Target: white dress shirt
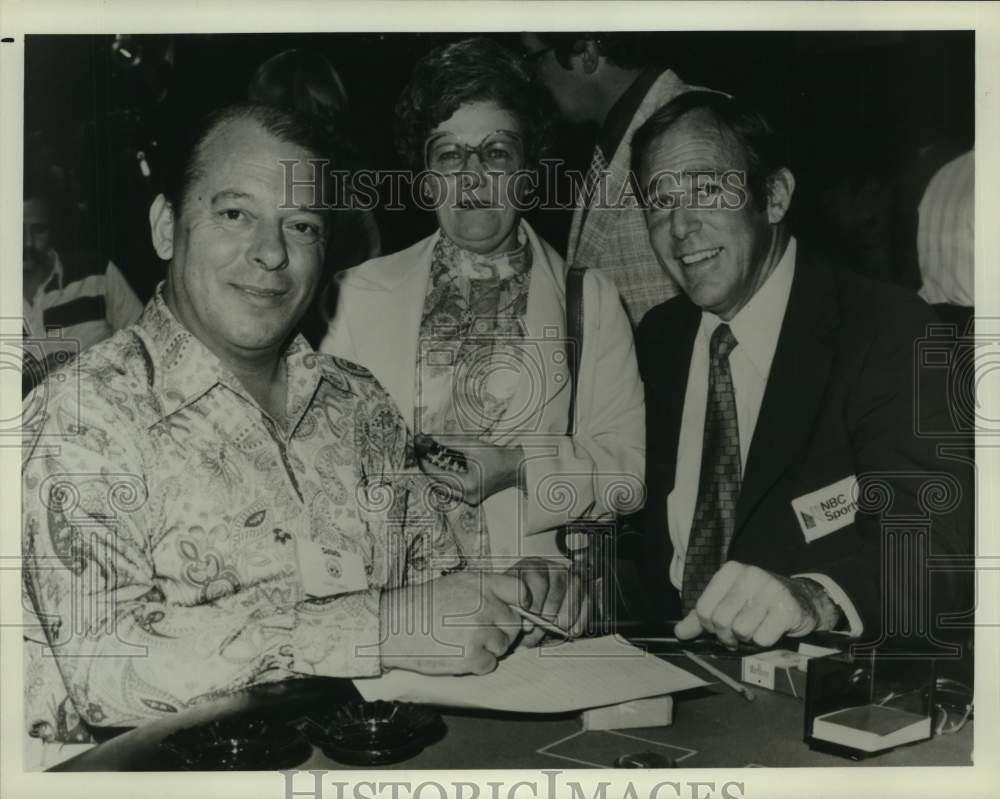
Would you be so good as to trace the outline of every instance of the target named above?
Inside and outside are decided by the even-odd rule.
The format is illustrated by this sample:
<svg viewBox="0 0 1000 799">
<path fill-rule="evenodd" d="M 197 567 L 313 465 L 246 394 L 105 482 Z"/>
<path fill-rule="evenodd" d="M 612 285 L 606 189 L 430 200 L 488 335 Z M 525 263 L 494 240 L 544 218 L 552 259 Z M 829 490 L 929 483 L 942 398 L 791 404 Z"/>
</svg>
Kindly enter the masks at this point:
<svg viewBox="0 0 1000 799">
<path fill-rule="evenodd" d="M 745 306 L 728 323 L 738 343 L 728 355 L 737 410 L 741 460 L 741 477 L 745 467 L 792 286 L 797 245 L 793 236 L 774 270 Z M 704 310 L 694 343 L 681 420 L 674 486 L 667 499 L 667 517 L 674 553 L 669 569 L 671 582 L 679 591 L 682 586 L 686 552 L 697 501 L 708 390 L 709 368 L 709 344 L 712 334 L 724 320 Z M 862 629 L 860 617 L 842 589 L 827 575 L 809 573 L 797 576 L 809 577 L 822 585 L 835 603 L 845 612 L 852 635 L 859 635 Z"/>
</svg>

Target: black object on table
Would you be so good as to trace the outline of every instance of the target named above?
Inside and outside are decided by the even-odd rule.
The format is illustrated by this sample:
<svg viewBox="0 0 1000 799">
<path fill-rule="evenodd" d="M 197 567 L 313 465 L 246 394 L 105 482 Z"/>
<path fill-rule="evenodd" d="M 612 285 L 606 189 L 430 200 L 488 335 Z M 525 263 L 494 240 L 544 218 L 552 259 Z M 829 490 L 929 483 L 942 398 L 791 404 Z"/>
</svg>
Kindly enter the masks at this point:
<svg viewBox="0 0 1000 799">
<path fill-rule="evenodd" d="M 169 770 L 272 770 L 293 768 L 309 760 L 315 746 L 336 763 L 364 766 L 381 766 L 407 760 L 444 736 L 446 729 L 439 713 L 430 707 L 400 702 L 364 702 L 349 679 L 308 678 L 255 687 L 128 731 L 75 758 L 55 766 L 51 771 L 84 770 L 148 771 Z"/>
<path fill-rule="evenodd" d="M 348 702 L 320 715 L 319 719 L 305 716 L 295 724 L 309 741 L 319 747 L 327 757 L 342 764 L 371 766 L 391 764 L 408 760 L 427 746 L 445 737 L 446 729 L 439 713 L 431 708 L 411 703 L 382 701 L 368 702 L 359 700 Z"/>
<path fill-rule="evenodd" d="M 164 717 L 106 740 L 97 747 L 53 767 L 51 771 L 93 770 L 136 771 L 176 770 L 267 770 L 291 767 L 309 758 L 312 747 L 294 724 L 311 713 L 320 721 L 323 714 L 361 698 L 349 679 L 308 678 L 253 687 L 217 700 L 197 705 L 173 716 Z"/>
<path fill-rule="evenodd" d="M 625 736 L 606 731 L 583 731 L 576 713 L 551 716 L 444 710 L 447 737 L 427 746 L 397 767 L 408 769 L 496 769 L 613 767 L 618 756 L 652 750 L 686 768 L 739 767 L 750 765 L 843 767 L 851 761 L 809 749 L 802 739 L 804 704 L 802 700 L 760 689 L 755 702 L 748 702 L 725 687 L 710 686 L 675 695 L 674 724 L 628 732 Z M 113 771 L 160 770 L 178 768 L 163 754 L 162 741 L 175 731 L 226 718 L 280 718 L 293 725 L 306 717 L 316 720 L 335 706 L 360 698 L 349 679 L 309 678 L 246 691 L 232 697 L 186 710 L 174 717 L 158 720 L 119 736 L 50 769 L 56 771 Z M 936 735 L 931 741 L 891 751 L 855 765 L 862 766 L 924 766 L 971 765 L 972 722 L 953 734 Z M 352 767 L 327 756 L 318 745 L 306 759 L 292 767 L 306 769 L 344 769 Z M 277 766 L 262 761 L 251 766 L 256 770 L 271 770 Z"/>
</svg>

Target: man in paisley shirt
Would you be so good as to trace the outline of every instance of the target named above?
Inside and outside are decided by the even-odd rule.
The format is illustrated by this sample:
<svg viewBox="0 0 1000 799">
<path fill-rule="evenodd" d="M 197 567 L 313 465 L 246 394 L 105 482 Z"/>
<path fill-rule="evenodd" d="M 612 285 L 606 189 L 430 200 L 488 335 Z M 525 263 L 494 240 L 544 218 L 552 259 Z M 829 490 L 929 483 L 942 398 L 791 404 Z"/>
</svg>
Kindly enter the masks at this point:
<svg viewBox="0 0 1000 799">
<path fill-rule="evenodd" d="M 206 121 L 149 212 L 154 246 L 169 272 L 137 324 L 82 354 L 76 379 L 44 383 L 44 411 L 27 432 L 23 458 L 23 535 L 26 606 L 37 614 L 37 627 L 26 632 L 26 703 L 31 736 L 42 741 L 89 741 L 91 728 L 133 726 L 249 685 L 315 675 L 364 678 L 396 667 L 430 673 L 487 673 L 518 639 L 522 623 L 509 604 L 550 608 L 555 591 L 564 596 L 559 621 L 577 630 L 583 620 L 571 578 L 544 563 L 506 572 L 470 572 L 444 523 L 442 509 L 413 463 L 411 435 L 388 395 L 364 368 L 314 351 L 294 329 L 313 298 L 327 243 L 329 213 L 317 203 L 311 160 L 324 151 L 307 124 L 279 110 L 238 105 L 217 112 Z M 443 617 L 462 614 L 468 624 L 443 626 Z"/>
</svg>

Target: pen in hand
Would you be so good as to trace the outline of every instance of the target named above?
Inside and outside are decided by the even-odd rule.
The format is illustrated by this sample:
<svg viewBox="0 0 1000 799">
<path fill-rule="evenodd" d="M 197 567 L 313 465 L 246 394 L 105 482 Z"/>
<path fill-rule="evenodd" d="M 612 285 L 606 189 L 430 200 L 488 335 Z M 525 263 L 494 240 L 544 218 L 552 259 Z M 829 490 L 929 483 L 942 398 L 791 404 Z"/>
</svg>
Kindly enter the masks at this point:
<svg viewBox="0 0 1000 799">
<path fill-rule="evenodd" d="M 514 604 L 508 606 L 523 618 L 529 621 L 541 629 L 549 633 L 568 640 L 570 638 L 569 633 L 557 625 L 532 612 Z"/>
</svg>

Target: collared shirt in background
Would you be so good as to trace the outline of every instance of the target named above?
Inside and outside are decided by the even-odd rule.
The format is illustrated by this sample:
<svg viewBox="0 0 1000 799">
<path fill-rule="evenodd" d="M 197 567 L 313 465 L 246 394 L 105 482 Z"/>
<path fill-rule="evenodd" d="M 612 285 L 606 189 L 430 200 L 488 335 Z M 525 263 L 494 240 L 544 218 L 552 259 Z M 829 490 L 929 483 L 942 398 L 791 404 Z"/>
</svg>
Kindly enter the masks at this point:
<svg viewBox="0 0 1000 799">
<path fill-rule="evenodd" d="M 631 136 L 659 108 L 690 88 L 670 69 L 650 68 L 640 74 L 607 114 L 598 137 L 598 143 L 608 165 L 603 179 L 594 192 L 580 191 L 576 201 L 567 249 L 567 267 L 598 269 L 614 281 L 633 328 L 637 326 L 648 310 L 678 293 L 678 287 L 662 267 L 650 245 L 644 211 L 639 205 L 631 180 Z"/>
<path fill-rule="evenodd" d="M 49 370 L 66 363 L 81 352 L 137 321 L 143 309 L 142 304 L 116 265 L 109 260 L 103 270 L 95 270 L 96 262 L 78 264 L 69 276 L 57 251 L 49 250 L 52 272 L 30 299 L 22 300 L 23 316 L 24 360 L 22 371 L 22 397 L 38 384 Z"/>
<path fill-rule="evenodd" d="M 104 270 L 67 280 L 63 263 L 58 253 L 52 250 L 52 275 L 38 288 L 31 301 L 23 300 L 23 312 L 27 335 L 36 338 L 45 337 L 47 328 L 60 327 L 63 339 L 75 339 L 81 352 L 116 332 L 136 322 L 144 307 L 116 265 L 109 260 Z"/>
<path fill-rule="evenodd" d="M 618 99 L 606 115 L 598 135 L 597 144 L 601 147 L 606 159 L 611 162 L 643 100 L 658 78 L 666 69 L 661 66 L 651 66 L 644 69 L 628 88 Z"/>
</svg>

